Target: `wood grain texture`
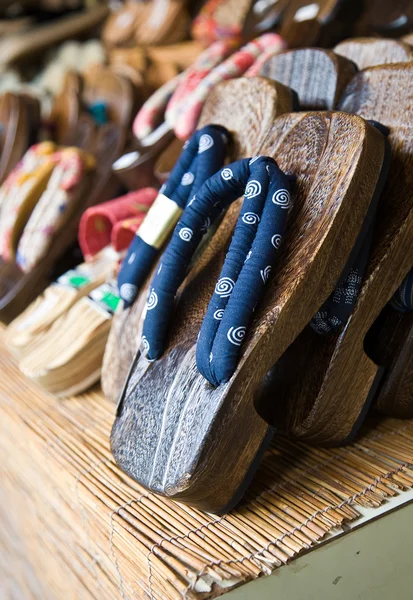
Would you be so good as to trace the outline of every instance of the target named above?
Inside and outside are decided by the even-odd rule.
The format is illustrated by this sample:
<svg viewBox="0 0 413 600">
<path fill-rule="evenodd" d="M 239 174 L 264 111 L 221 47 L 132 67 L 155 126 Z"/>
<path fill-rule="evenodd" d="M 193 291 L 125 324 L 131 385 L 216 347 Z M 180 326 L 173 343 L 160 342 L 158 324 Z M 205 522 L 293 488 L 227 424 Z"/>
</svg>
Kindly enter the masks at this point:
<svg viewBox="0 0 413 600">
<path fill-rule="evenodd" d="M 230 160 L 258 154 L 264 139 L 276 116 L 292 109 L 292 92 L 281 84 L 272 82 L 262 78 L 240 78 L 219 84 L 209 96 L 199 122 L 200 127 L 209 123 L 223 125 L 231 132 L 233 141 Z M 153 271 L 149 276 L 133 306 L 114 317 L 104 359 L 102 378 L 102 387 L 104 392 L 112 401 L 117 402 L 133 359 L 139 347 L 141 330 L 140 319 L 146 299 L 148 286 L 152 278 Z M 232 212 L 236 215 L 236 207 Z M 207 252 L 212 250 L 208 247 Z"/>
<path fill-rule="evenodd" d="M 95 141 L 95 147 L 91 149 L 96 156 L 97 168 L 96 172 L 88 183 L 84 197 L 74 211 L 68 223 L 55 236 L 45 257 L 32 271 L 26 274 L 22 273 L 14 263 L 1 263 L 0 268 L 0 321 L 7 323 L 17 317 L 47 286 L 50 282 L 49 278 L 52 270 L 63 255 L 76 239 L 80 217 L 85 209 L 97 203 L 114 197 L 119 188 L 117 181 L 112 177 L 111 165 L 124 149 L 125 135 L 124 130 L 115 124 L 108 124 L 101 127 Z"/>
<path fill-rule="evenodd" d="M 354 62 L 360 70 L 373 66 L 384 64 L 395 63 L 408 62 L 413 60 L 413 48 L 406 43 L 399 40 L 379 38 L 351 38 L 340 43 L 334 48 L 334 52 Z"/>
<path fill-rule="evenodd" d="M 191 273 L 181 294 L 172 324 L 168 348 L 161 359 L 152 363 L 137 355 L 111 436 L 112 451 L 118 463 L 127 473 L 152 490 L 211 512 L 220 512 L 226 509 L 249 471 L 268 431 L 268 425 L 254 409 L 254 399 L 262 380 L 270 367 L 306 325 L 319 306 L 329 295 L 348 258 L 367 210 L 382 164 L 384 149 L 383 139 L 376 130 L 362 119 L 342 113 L 321 112 L 287 114 L 276 119 L 261 147 L 261 154 L 273 156 L 283 170 L 294 173 L 298 178 L 291 219 L 275 273 L 259 306 L 244 345 L 237 371 L 228 383 L 213 389 L 196 369 L 195 352 L 197 336 L 224 259 L 237 216 L 231 213 L 226 216 L 218 232 L 227 242 L 218 248 L 209 248 L 209 256 Z M 334 261 L 330 257 L 334 246 Z"/>
<path fill-rule="evenodd" d="M 366 334 L 413 263 L 413 248 L 411 242 L 413 234 L 413 148 L 412 144 L 413 102 L 413 64 L 398 64 L 371 68 L 359 73 L 347 89 L 341 103 L 341 109 L 381 122 L 390 128 L 390 141 L 392 149 L 392 158 L 388 178 L 379 203 L 371 258 L 354 312 L 340 335 L 327 338 L 321 337 L 308 328 L 289 350 L 279 365 L 274 367 L 265 387 L 265 395 L 273 399 L 271 421 L 279 423 L 289 434 L 307 441 L 321 443 L 341 443 L 355 432 L 371 399 L 379 368 L 365 350 Z M 369 346 L 374 357 L 374 348 L 370 339 Z"/>
<path fill-rule="evenodd" d="M 319 48 L 302 48 L 304 49 L 291 50 L 276 54 L 268 59 L 262 66 L 260 73 L 261 75 L 280 82 L 294 90 L 298 96 L 301 110 L 325 110 L 334 109 L 345 88 L 356 72 L 356 68 L 351 61 L 334 53 L 330 50 L 326 50 Z"/>
</svg>

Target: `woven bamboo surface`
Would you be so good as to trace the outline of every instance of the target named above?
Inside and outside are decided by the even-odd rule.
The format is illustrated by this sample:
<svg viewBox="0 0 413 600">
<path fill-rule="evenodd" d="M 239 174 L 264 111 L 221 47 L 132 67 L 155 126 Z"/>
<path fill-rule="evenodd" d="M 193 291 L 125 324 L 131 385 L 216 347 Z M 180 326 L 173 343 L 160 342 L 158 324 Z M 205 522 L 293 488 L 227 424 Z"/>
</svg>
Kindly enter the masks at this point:
<svg viewBox="0 0 413 600">
<path fill-rule="evenodd" d="M 387 498 L 413 486 L 413 421 L 371 419 L 353 445 L 336 449 L 314 449 L 279 438 L 267 453 L 245 500 L 236 511 L 224 517 L 209 516 L 150 494 L 122 473 L 114 463 L 109 450 L 109 434 L 115 410 L 98 388 L 77 398 L 58 400 L 44 393 L 20 375 L 13 360 L 1 342 L 0 333 L 0 579 L 6 590 L 2 598 L 47 600 L 68 599 L 152 599 L 211 598 L 234 586 L 270 572 L 317 543 L 331 530 L 357 518 L 359 506 L 377 507 Z"/>
</svg>

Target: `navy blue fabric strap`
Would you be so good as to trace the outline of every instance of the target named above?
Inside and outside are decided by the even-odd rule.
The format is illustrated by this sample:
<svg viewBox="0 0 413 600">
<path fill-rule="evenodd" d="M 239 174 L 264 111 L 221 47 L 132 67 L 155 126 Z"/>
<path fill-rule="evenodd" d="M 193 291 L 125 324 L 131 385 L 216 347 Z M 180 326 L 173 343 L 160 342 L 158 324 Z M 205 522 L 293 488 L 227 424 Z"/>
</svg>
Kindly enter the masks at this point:
<svg viewBox="0 0 413 600">
<path fill-rule="evenodd" d="M 311 320 L 310 325 L 315 332 L 321 335 L 331 335 L 339 332 L 345 325 L 353 311 L 359 294 L 365 270 L 369 260 L 374 227 L 370 226 L 364 240 L 363 246 L 351 266 L 349 272 L 341 276 L 334 291 Z"/>
<path fill-rule="evenodd" d="M 411 270 L 397 290 L 390 301 L 390 305 L 396 310 L 403 313 L 413 311 L 413 270 Z"/>
<path fill-rule="evenodd" d="M 195 132 L 191 138 L 184 146 L 183 152 L 172 171 L 168 180 L 160 190 L 160 194 L 174 202 L 179 209 L 183 209 L 205 181 L 219 170 L 225 162 L 230 135 L 225 128 L 217 125 L 208 125 Z M 129 247 L 127 254 L 121 266 L 118 276 L 118 287 L 120 296 L 124 302 L 125 309 L 133 303 L 139 289 L 156 260 L 160 249 L 144 240 L 138 231 Z M 151 208 L 142 226 L 151 218 Z"/>
<path fill-rule="evenodd" d="M 241 343 L 252 317 L 253 312 L 266 284 L 285 230 L 290 202 L 289 179 L 278 167 L 273 159 L 265 157 L 256 157 L 238 161 L 223 169 L 207 181 L 187 206 L 162 257 L 158 271 L 152 282 L 143 330 L 142 345 L 149 360 L 156 360 L 163 353 L 176 293 L 185 276 L 187 267 L 202 237 L 217 216 L 239 197 L 244 195 L 243 205 L 229 250 L 201 329 L 197 345 L 197 365 L 201 373 L 215 386 L 227 381 L 236 368 Z"/>
</svg>

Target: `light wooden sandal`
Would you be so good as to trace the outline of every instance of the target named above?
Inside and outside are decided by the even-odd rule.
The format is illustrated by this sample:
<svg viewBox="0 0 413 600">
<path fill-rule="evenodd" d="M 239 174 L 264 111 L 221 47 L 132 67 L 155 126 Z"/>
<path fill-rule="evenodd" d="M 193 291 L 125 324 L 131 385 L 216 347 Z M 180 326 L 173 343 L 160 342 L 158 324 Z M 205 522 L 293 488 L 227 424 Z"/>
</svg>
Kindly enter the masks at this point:
<svg viewBox="0 0 413 600">
<path fill-rule="evenodd" d="M 359 70 L 382 64 L 409 62 L 413 60 L 413 48 L 407 44 L 399 40 L 379 38 L 351 38 L 338 44 L 334 49 L 335 53 L 352 61 L 356 64 Z"/>
<path fill-rule="evenodd" d="M 203 256 L 189 277 L 180 295 L 167 349 L 160 359 L 151 363 L 138 353 L 122 394 L 111 436 L 111 447 L 116 460 L 124 471 L 151 490 L 210 512 L 223 513 L 232 508 L 241 498 L 274 431 L 259 415 L 254 406 L 255 397 L 267 372 L 299 334 L 332 291 L 349 258 L 361 230 L 377 185 L 385 154 L 385 139 L 374 127 L 359 117 L 336 112 L 291 113 L 277 118 L 260 148 L 260 153 L 274 158 L 283 171 L 298 176 L 288 228 L 275 272 L 255 313 L 254 320 L 242 346 L 241 357 L 236 371 L 228 383 L 213 389 L 197 370 L 195 362 L 197 335 L 216 283 L 237 216 L 232 212 L 227 214 Z"/>
<path fill-rule="evenodd" d="M 241 78 L 219 84 L 211 93 L 201 115 L 199 127 L 212 123 L 225 126 L 233 136 L 234 144 L 231 159 L 241 158 L 258 153 L 265 135 L 277 115 L 291 110 L 293 101 L 291 92 L 281 84 L 272 82 L 262 78 Z M 148 276 L 147 282 L 132 307 L 114 317 L 105 355 L 102 377 L 102 386 L 105 394 L 113 401 L 117 402 L 131 363 L 140 343 L 140 318 L 146 300 L 147 288 L 152 276 Z M 234 98 L 238 99 L 234 106 Z"/>
<path fill-rule="evenodd" d="M 413 181 L 413 153 L 411 129 L 413 100 L 411 85 L 413 63 L 372 67 L 357 74 L 345 93 L 340 106 L 343 110 L 377 120 L 390 128 L 389 140 L 392 148 L 392 160 L 387 181 L 379 203 L 370 258 L 355 308 L 343 331 L 331 337 L 318 336 L 310 327 L 306 328 L 268 377 L 263 404 L 269 406 L 268 399 L 272 399 L 270 420 L 294 437 L 315 443 L 334 444 L 345 442 L 355 434 L 373 400 L 383 372 L 382 368 L 372 360 L 378 352 L 376 346 L 381 346 L 387 341 L 374 341 L 371 333 L 366 340 L 367 333 L 413 264 L 412 238 L 413 234 L 413 197 L 411 193 Z M 311 362 L 306 358 L 311 352 Z"/>
<path fill-rule="evenodd" d="M 301 110 L 317 110 L 334 109 L 345 88 L 356 72 L 356 68 L 352 62 L 343 57 L 339 56 L 332 51 L 319 48 L 304 48 L 295 50 L 290 50 L 271 56 L 262 64 L 259 74 L 287 85 L 297 93 Z"/>
<path fill-rule="evenodd" d="M 83 263 L 77 267 L 65 273 L 49 286 L 21 315 L 11 322 L 6 331 L 6 342 L 8 346 L 19 358 L 23 358 L 33 351 L 43 336 L 62 315 L 68 312 L 73 305 L 81 298 L 88 295 L 92 290 L 104 283 L 114 270 L 117 260 L 116 253 L 108 247 L 103 250 L 92 260 L 87 263 Z"/>
<path fill-rule="evenodd" d="M 88 148 L 96 158 L 97 168 L 88 195 L 77 206 L 66 225 L 52 241 L 47 255 L 33 270 L 26 274 L 19 269 L 14 261 L 1 265 L 0 276 L 0 320 L 7 323 L 17 317 L 50 283 L 50 272 L 76 238 L 81 215 L 86 208 L 114 197 L 120 189 L 118 183 L 112 174 L 111 165 L 122 152 L 125 141 L 125 131 L 116 124 L 107 124 L 100 128 L 94 143 L 94 147 Z"/>
<path fill-rule="evenodd" d="M 109 284 L 104 283 L 99 286 L 94 287 L 87 296 L 82 297 L 56 319 L 45 333 L 38 337 L 30 352 L 26 353 L 20 362 L 19 367 L 23 374 L 48 392 L 59 397 L 65 397 L 81 393 L 96 383 L 100 379 L 104 351 L 110 328 L 112 315 L 120 300 L 114 288 Z"/>
</svg>

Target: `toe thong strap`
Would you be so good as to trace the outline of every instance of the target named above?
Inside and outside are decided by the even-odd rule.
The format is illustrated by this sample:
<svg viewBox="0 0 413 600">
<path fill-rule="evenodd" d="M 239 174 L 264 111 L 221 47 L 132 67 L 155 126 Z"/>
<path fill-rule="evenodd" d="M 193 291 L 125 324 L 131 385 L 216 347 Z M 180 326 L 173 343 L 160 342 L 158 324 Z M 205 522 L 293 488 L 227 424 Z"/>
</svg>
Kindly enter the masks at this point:
<svg viewBox="0 0 413 600">
<path fill-rule="evenodd" d="M 197 345 L 197 365 L 200 371 L 214 386 L 228 380 L 236 368 L 241 343 L 266 284 L 285 230 L 290 202 L 289 179 L 278 167 L 273 159 L 266 157 L 257 157 L 238 161 L 224 168 L 205 183 L 184 211 L 171 240 L 162 258 L 158 272 L 152 282 L 143 330 L 142 344 L 148 358 L 154 360 L 160 357 L 164 350 L 167 332 L 174 306 L 175 295 L 185 276 L 186 269 L 203 235 L 220 213 L 243 194 L 244 200 L 228 253 L 202 326 Z"/>
<path fill-rule="evenodd" d="M 118 275 L 118 286 L 120 295 L 126 308 L 132 304 L 139 290 L 156 259 L 161 247 L 172 231 L 185 207 L 189 201 L 206 180 L 218 171 L 224 163 L 230 134 L 223 127 L 216 125 L 208 125 L 195 133 L 187 143 L 167 182 L 162 187 L 158 196 L 154 202 L 129 248 Z"/>
</svg>

